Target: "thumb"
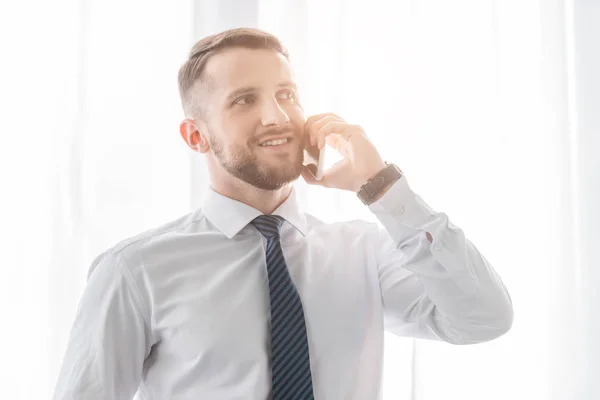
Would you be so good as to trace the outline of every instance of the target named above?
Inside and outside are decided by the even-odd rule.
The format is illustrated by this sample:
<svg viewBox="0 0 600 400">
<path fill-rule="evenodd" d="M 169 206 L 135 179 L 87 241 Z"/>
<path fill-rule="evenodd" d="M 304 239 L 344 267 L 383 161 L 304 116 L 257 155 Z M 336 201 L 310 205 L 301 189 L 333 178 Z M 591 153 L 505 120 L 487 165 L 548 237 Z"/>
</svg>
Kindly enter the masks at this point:
<svg viewBox="0 0 600 400">
<path fill-rule="evenodd" d="M 312 185 L 318 185 L 323 186 L 322 180 L 317 180 L 315 174 L 316 176 L 317 169 L 316 165 L 312 164 L 308 164 L 310 165 L 304 165 L 302 171 L 301 170 L 301 175 L 307 184 Z"/>
</svg>

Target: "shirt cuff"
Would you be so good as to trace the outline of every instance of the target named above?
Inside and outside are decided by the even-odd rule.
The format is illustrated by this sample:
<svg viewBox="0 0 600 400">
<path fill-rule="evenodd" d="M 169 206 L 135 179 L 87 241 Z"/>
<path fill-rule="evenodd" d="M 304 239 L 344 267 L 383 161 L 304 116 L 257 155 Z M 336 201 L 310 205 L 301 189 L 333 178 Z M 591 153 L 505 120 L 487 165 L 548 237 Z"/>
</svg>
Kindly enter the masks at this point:
<svg viewBox="0 0 600 400">
<path fill-rule="evenodd" d="M 383 225 L 390 234 L 398 243 L 420 231 L 427 231 L 427 226 L 434 222 L 436 214 L 431 207 L 425 203 L 423 199 L 411 190 L 405 176 L 403 176 L 389 188 L 387 192 L 377 201 L 371 204 L 369 208 Z"/>
</svg>

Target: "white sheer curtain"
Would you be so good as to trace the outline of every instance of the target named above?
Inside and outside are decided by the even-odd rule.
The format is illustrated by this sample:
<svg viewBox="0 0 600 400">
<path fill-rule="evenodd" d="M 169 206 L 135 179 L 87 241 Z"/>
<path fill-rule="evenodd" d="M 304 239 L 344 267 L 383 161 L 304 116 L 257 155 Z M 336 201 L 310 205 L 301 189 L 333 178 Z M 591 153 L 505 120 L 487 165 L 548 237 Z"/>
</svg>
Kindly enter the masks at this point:
<svg viewBox="0 0 600 400">
<path fill-rule="evenodd" d="M 583 143 L 577 119 L 581 100 L 574 87 L 588 88 L 578 78 L 572 22 L 587 19 L 561 0 L 401 0 L 396 2 L 345 0 L 168 1 L 62 0 L 47 2 L 33 0 L 0 5 L 0 34 L 3 52 L 0 70 L 0 181 L 3 185 L 0 210 L 2 269 L 0 273 L 1 342 L 4 347 L 0 361 L 0 398 L 37 400 L 50 397 L 88 266 L 96 254 L 125 237 L 177 217 L 200 205 L 207 185 L 202 157 L 190 154 L 176 131 L 181 116 L 175 73 L 192 43 L 201 36 L 234 26 L 256 26 L 279 35 L 289 47 L 308 113 L 332 111 L 364 127 L 386 158 L 401 165 L 413 186 L 434 208 L 445 211 L 493 263 L 511 292 L 517 316 L 511 333 L 489 344 L 465 347 L 386 336 L 384 398 L 409 400 L 474 399 L 593 399 L 594 395 L 591 349 L 592 283 L 582 281 L 594 277 L 589 260 L 592 225 L 580 205 L 594 174 L 580 172 L 599 152 L 584 145 L 593 143 L 593 119 Z M 299 180 L 298 189 L 307 211 L 329 221 L 372 217 L 353 195 L 307 186 Z"/>
<path fill-rule="evenodd" d="M 0 276 L 0 303 L 2 356 L 0 360 L 0 398 L 26 400 L 50 398 L 67 341 L 71 323 L 91 260 L 104 249 L 120 239 L 190 212 L 190 158 L 178 135 L 178 124 L 181 118 L 176 80 L 178 68 L 188 51 L 192 32 L 192 3 L 138 0 L 61 0 L 47 1 L 4 2 L 0 7 L 0 26 L 2 45 L 0 84 L 1 114 L 0 157 L 3 192 L 0 209 L 2 261 Z"/>
</svg>

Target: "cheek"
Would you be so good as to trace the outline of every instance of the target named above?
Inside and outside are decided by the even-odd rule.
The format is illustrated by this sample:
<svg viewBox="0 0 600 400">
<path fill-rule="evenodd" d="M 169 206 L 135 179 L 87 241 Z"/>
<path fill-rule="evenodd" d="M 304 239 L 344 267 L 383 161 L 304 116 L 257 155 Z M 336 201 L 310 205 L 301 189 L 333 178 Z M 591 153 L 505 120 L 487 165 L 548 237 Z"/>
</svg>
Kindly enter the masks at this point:
<svg viewBox="0 0 600 400">
<path fill-rule="evenodd" d="M 292 126 L 301 131 L 303 130 L 306 119 L 303 110 L 298 106 L 288 106 L 285 110 L 286 114 L 287 114 L 289 119 Z"/>
<path fill-rule="evenodd" d="M 221 137 L 228 142 L 238 142 L 246 137 L 247 138 L 252 131 L 253 126 L 252 119 L 247 115 L 239 113 L 228 113 L 215 124 L 215 127 Z"/>
<path fill-rule="evenodd" d="M 283 107 L 286 113 L 292 122 L 300 123 L 304 123 L 306 118 L 305 119 L 304 111 L 300 105 L 295 105 L 291 104 Z"/>
<path fill-rule="evenodd" d="M 223 150 L 228 153 L 233 153 L 246 152 L 248 148 L 252 145 L 251 141 L 253 136 L 242 128 L 233 124 L 224 124 L 216 135 L 215 135 Z"/>
<path fill-rule="evenodd" d="M 228 135 L 228 137 L 232 142 L 241 143 L 251 141 L 252 139 L 260 129 L 261 123 L 260 113 L 255 112 L 242 112 L 233 114 L 225 121 L 223 121 L 223 132 Z"/>
</svg>

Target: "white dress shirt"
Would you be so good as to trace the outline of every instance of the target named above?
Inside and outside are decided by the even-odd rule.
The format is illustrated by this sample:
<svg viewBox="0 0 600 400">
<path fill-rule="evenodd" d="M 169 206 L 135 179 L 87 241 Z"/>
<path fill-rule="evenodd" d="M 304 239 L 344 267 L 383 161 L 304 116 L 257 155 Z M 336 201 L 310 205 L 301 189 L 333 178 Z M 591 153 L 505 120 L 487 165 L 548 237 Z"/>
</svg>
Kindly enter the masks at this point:
<svg viewBox="0 0 600 400">
<path fill-rule="evenodd" d="M 265 257 L 266 239 L 250 223 L 260 211 L 212 191 L 203 207 L 171 223 L 126 240 L 100 255 L 93 263 L 78 309 L 55 392 L 54 400 L 131 400 L 136 392 L 141 400 L 266 399 L 270 390 L 269 341 L 269 295 Z M 302 299 L 307 329 L 315 399 L 320 400 L 377 399 L 381 397 L 384 329 L 403 336 L 442 340 L 455 344 L 471 344 L 495 339 L 510 329 L 513 316 L 511 299 L 497 274 L 459 228 L 450 223 L 446 214 L 434 212 L 401 178 L 381 199 L 369 207 L 383 225 L 359 220 L 328 224 L 300 211 L 294 191 L 274 213 L 286 219 L 281 232 L 282 247 L 289 271 Z M 432 244 L 426 237 L 426 231 L 433 236 Z"/>
</svg>

